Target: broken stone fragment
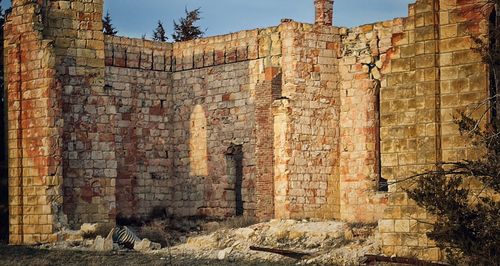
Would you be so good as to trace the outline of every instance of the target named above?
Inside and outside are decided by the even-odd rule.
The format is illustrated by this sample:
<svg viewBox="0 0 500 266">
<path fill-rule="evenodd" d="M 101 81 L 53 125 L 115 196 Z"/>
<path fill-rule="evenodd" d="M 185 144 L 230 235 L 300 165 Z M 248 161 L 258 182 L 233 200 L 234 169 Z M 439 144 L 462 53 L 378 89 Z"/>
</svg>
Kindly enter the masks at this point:
<svg viewBox="0 0 500 266">
<path fill-rule="evenodd" d="M 134 250 L 138 251 L 142 251 L 142 252 L 146 251 L 157 250 L 161 249 L 161 244 L 153 242 L 146 238 L 141 241 L 136 241 L 134 245 Z"/>
<path fill-rule="evenodd" d="M 81 232 L 82 231 L 64 229 L 62 231 L 58 233 L 58 240 L 61 241 L 83 241 L 83 238 Z"/>
<path fill-rule="evenodd" d="M 81 232 L 83 236 L 94 235 L 96 234 L 98 228 L 98 224 L 97 223 L 93 224 L 87 223 L 85 223 L 81 225 L 80 232 Z"/>
<path fill-rule="evenodd" d="M 113 250 L 113 243 L 112 239 L 104 238 L 100 236 L 97 236 L 94 242 L 93 249 L 94 250 L 102 252 L 111 251 Z"/>
<path fill-rule="evenodd" d="M 229 247 L 223 250 L 220 250 L 217 255 L 217 257 L 219 260 L 223 260 L 231 253 L 233 248 L 231 247 Z"/>
</svg>

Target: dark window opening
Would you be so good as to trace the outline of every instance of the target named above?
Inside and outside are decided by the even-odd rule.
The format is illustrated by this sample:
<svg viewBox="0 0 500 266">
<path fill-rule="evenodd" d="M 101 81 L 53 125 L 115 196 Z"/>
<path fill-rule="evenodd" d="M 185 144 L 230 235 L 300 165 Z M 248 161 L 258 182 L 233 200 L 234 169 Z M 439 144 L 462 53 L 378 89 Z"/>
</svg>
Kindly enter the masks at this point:
<svg viewBox="0 0 500 266">
<path fill-rule="evenodd" d="M 275 100 L 280 99 L 282 96 L 282 74 L 280 73 L 275 77 L 273 78 L 271 86 L 272 86 L 272 99 Z"/>
<path fill-rule="evenodd" d="M 227 172 L 230 182 L 234 182 L 235 200 L 235 216 L 242 216 L 244 212 L 244 208 L 243 204 L 244 204 L 242 192 L 243 180 L 243 156 L 242 145 L 231 145 L 228 149 L 226 154 Z"/>
<path fill-rule="evenodd" d="M 381 153 L 381 142 L 380 125 L 381 127 L 380 118 L 380 111 L 381 107 L 380 98 L 380 91 L 381 85 L 379 81 L 375 86 L 375 124 L 376 132 L 375 141 L 376 145 L 375 149 L 376 155 L 376 170 L 378 178 L 377 185 L 377 191 L 382 192 L 388 192 L 388 180 L 382 177 Z"/>
</svg>

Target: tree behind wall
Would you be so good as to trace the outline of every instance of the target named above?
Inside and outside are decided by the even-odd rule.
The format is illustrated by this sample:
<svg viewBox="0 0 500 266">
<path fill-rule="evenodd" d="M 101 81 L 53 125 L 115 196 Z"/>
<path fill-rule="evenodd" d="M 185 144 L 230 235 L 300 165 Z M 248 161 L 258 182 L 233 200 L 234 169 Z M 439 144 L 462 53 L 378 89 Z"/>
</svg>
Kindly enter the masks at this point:
<svg viewBox="0 0 500 266">
<path fill-rule="evenodd" d="M 204 31 L 199 28 L 201 27 L 194 25 L 201 19 L 200 14 L 200 8 L 188 11 L 186 7 L 185 12 L 185 18 L 180 18 L 178 23 L 174 21 L 174 34 L 171 35 L 175 41 L 186 41 L 196 39 L 201 37 L 204 35 Z"/>
<path fill-rule="evenodd" d="M 103 19 L 103 31 L 105 35 L 108 35 L 115 36 L 118 32 L 115 28 L 112 23 L 112 19 L 110 14 L 109 11 L 108 11 Z"/>
<path fill-rule="evenodd" d="M 159 20 L 156 28 L 153 32 L 153 40 L 157 41 L 166 42 L 168 39 L 166 35 L 166 32 L 163 25 L 161 21 Z"/>
<path fill-rule="evenodd" d="M 430 239 L 434 240 L 439 247 L 446 251 L 449 260 L 452 265 L 500 265 L 500 134 L 499 130 L 500 120 L 498 113 L 499 83 L 497 74 L 500 68 L 500 52 L 498 40 L 500 40 L 500 30 L 496 13 L 492 11 L 490 18 L 490 28 L 489 37 L 484 40 L 480 38 L 474 38 L 484 60 L 490 67 L 490 99 L 478 104 L 476 111 L 489 104 L 490 109 L 478 115 L 479 119 L 472 119 L 472 113 L 461 112 L 456 120 L 461 134 L 468 139 L 472 146 L 484 151 L 479 160 L 466 160 L 459 162 L 444 162 L 436 166 L 436 170 L 425 172 L 411 178 L 414 183 L 407 191 L 410 198 L 429 213 L 436 217 L 432 230 L 427 234 Z M 493 10 L 495 5 L 500 6 L 500 0 L 488 0 L 487 10 Z M 488 113 L 493 118 L 485 122 Z M 484 128 L 481 124 L 487 124 Z"/>
</svg>

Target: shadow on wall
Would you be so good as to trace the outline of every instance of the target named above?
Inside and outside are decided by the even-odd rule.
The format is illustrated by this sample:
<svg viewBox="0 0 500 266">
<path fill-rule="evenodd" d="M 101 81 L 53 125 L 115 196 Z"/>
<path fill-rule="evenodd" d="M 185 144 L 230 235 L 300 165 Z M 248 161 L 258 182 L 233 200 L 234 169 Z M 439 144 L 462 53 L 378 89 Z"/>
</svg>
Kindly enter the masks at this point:
<svg viewBox="0 0 500 266">
<path fill-rule="evenodd" d="M 193 110 L 190 117 L 190 136 L 189 147 L 190 169 L 190 176 L 208 176 L 208 169 L 207 132 L 207 120 L 202 106 L 198 104 Z"/>
</svg>

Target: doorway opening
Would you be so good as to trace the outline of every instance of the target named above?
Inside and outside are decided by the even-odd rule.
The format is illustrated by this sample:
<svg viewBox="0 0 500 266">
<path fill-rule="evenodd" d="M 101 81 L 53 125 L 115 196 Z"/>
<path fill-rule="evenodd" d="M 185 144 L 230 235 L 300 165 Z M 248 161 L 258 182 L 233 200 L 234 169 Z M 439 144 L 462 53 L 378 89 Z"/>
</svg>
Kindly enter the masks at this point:
<svg viewBox="0 0 500 266">
<path fill-rule="evenodd" d="M 243 149 L 242 145 L 231 145 L 228 149 L 226 153 L 227 170 L 227 174 L 230 181 L 234 184 L 235 198 L 235 216 L 242 216 L 244 212 L 244 204 L 242 192 L 243 180 Z"/>
</svg>

